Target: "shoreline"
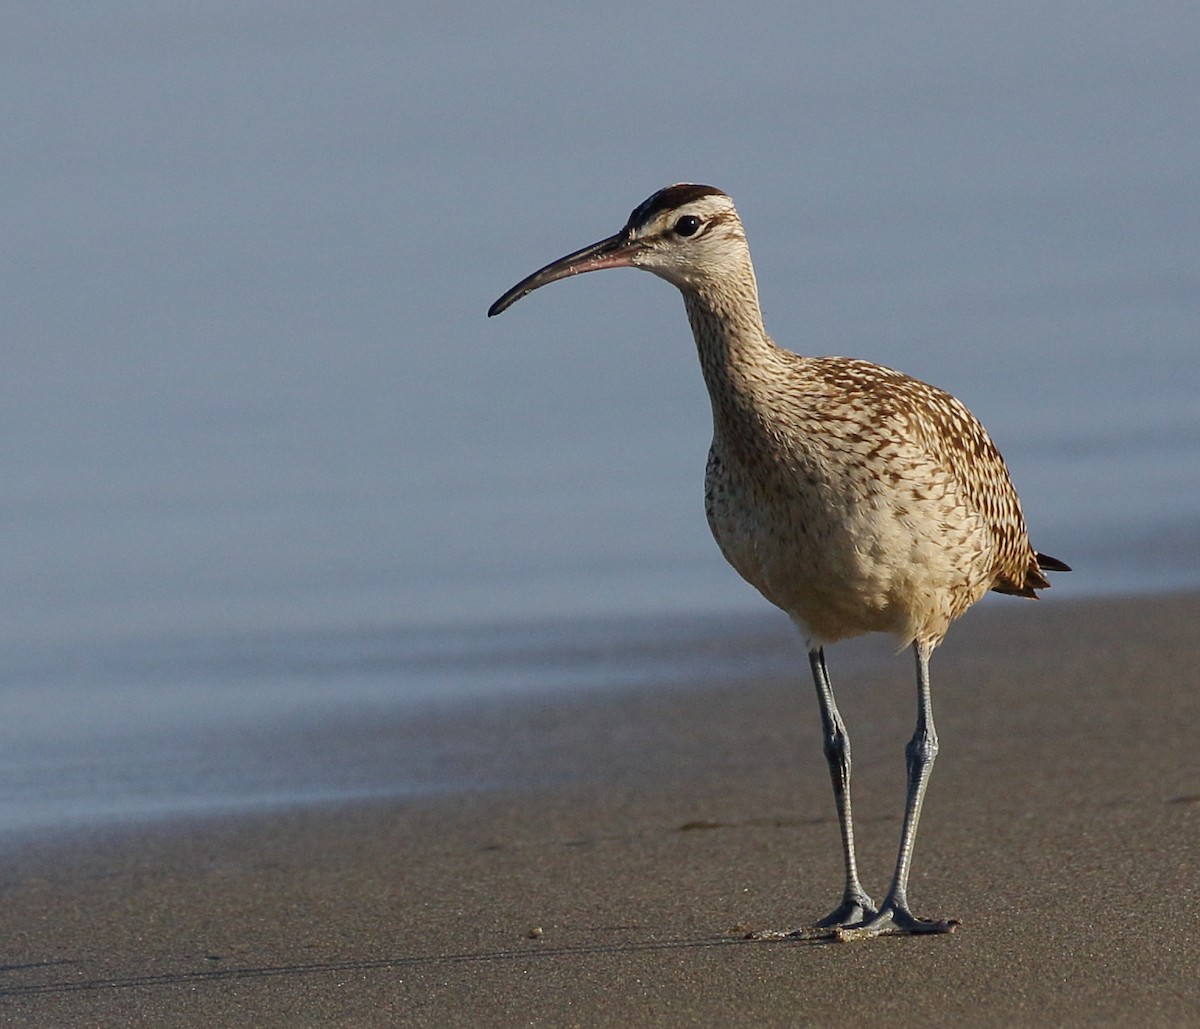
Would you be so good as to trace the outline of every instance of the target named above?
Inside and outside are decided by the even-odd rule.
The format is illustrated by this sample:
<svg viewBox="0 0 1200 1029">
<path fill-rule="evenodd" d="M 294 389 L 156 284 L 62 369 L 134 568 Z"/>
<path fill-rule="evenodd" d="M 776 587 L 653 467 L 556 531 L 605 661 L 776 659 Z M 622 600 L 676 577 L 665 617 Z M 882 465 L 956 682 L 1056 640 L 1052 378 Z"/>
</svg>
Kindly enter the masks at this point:
<svg viewBox="0 0 1200 1029">
<path fill-rule="evenodd" d="M 1093 1024 L 1130 1017 L 1161 1025 L 1200 1021 L 1200 932 L 1194 925 L 1200 845 L 1200 645 L 1200 593 L 1182 595 L 990 606 L 963 619 L 932 662 L 935 714 L 942 746 L 917 842 L 911 890 L 916 913 L 962 919 L 950 937 L 885 939 L 843 945 L 741 940 L 747 930 L 808 925 L 835 904 L 841 883 L 836 821 L 801 647 L 794 674 L 716 685 L 651 687 L 519 698 L 405 725 L 374 724 L 325 739 L 327 746 L 371 745 L 378 762 L 421 734 L 448 734 L 433 758 L 476 770 L 478 787 L 414 798 L 389 798 L 51 834 L 3 845 L 4 952 L 0 954 L 1 1024 L 329 1025 L 869 1024 L 895 1012 L 932 1022 Z M 903 752 L 914 714 L 910 660 L 840 660 L 841 645 L 828 652 L 837 697 L 855 747 L 855 812 L 865 886 L 881 892 L 893 860 L 903 794 Z"/>
</svg>

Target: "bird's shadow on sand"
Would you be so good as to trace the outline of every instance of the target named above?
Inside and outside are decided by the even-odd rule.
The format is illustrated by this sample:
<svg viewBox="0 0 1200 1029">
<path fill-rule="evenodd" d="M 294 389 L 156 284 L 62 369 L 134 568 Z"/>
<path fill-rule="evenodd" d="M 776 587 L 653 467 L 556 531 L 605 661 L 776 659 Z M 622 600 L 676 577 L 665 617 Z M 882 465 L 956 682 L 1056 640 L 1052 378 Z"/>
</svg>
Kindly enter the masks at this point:
<svg viewBox="0 0 1200 1029">
<path fill-rule="evenodd" d="M 551 946 L 532 940 L 527 947 L 500 950 L 407 956 L 391 958 L 220 968 L 117 977 L 66 980 L 0 987 L 0 998 L 60 994 L 99 989 L 124 989 L 201 984 L 342 972 L 359 972 L 443 965 L 521 961 L 537 961 L 595 955 L 698 950 L 729 947 L 798 946 L 825 946 L 838 943 L 833 938 L 786 938 L 755 939 L 744 936 L 721 936 L 709 938 L 619 943 Z M 77 960 L 0 966 L 0 974 L 54 965 L 84 964 Z"/>
</svg>

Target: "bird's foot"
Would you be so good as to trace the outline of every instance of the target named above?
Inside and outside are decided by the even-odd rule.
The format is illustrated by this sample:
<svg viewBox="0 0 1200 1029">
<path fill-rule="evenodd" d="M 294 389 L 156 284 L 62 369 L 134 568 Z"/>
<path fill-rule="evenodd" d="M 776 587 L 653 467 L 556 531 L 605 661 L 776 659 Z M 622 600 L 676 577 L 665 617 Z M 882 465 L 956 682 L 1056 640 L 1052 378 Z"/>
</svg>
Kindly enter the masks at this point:
<svg viewBox="0 0 1200 1029">
<path fill-rule="evenodd" d="M 942 920 L 922 920 L 913 915 L 906 905 L 888 901 L 876 914 L 857 923 L 846 924 L 834 927 L 832 931 L 833 938 L 841 942 L 873 938 L 882 935 L 904 935 L 941 934 L 953 932 L 960 923 L 956 919 Z"/>
<path fill-rule="evenodd" d="M 837 932 L 844 927 L 863 925 L 878 915 L 873 903 L 866 893 L 861 893 L 848 895 L 836 909 L 813 926 L 789 930 L 759 930 L 748 933 L 746 938 L 756 940 L 801 939 L 827 939 L 835 937 Z"/>
<path fill-rule="evenodd" d="M 834 928 L 862 924 L 874 918 L 877 912 L 871 899 L 864 894 L 848 895 L 838 907 L 827 916 L 816 923 L 815 928 L 820 929 Z"/>
</svg>

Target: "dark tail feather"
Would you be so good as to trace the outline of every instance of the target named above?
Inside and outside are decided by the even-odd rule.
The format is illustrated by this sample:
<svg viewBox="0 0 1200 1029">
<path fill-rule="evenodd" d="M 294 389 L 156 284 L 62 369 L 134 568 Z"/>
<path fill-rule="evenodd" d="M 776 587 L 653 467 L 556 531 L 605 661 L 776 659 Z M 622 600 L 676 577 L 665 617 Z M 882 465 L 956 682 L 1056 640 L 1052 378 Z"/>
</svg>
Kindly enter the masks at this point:
<svg viewBox="0 0 1200 1029">
<path fill-rule="evenodd" d="M 1055 558 L 1037 552 L 1035 556 L 1039 568 L 1044 571 L 1061 572 L 1070 572 L 1072 569 L 1065 563 Z"/>
<path fill-rule="evenodd" d="M 993 585 L 992 589 L 999 593 L 1037 599 L 1037 590 L 1050 588 L 1050 583 L 1041 572 L 1045 571 L 1068 572 L 1072 569 L 1064 563 L 1052 557 L 1039 553 L 1035 554 L 1036 563 L 1029 568 L 1022 583 L 1003 581 Z"/>
</svg>

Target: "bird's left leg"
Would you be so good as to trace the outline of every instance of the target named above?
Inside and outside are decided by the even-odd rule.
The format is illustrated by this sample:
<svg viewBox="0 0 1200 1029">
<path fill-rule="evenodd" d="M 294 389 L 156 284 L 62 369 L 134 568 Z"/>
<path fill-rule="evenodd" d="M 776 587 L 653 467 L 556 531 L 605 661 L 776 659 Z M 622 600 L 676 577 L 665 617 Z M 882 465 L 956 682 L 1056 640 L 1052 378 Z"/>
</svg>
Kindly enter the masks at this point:
<svg viewBox="0 0 1200 1029">
<path fill-rule="evenodd" d="M 907 888 L 911 861 L 924 795 L 938 750 L 938 742 L 932 714 L 929 668 L 929 659 L 934 645 L 926 641 L 917 641 L 914 645 L 916 657 L 918 692 L 918 713 L 915 733 L 906 748 L 907 780 L 907 797 L 898 856 L 892 883 L 878 913 L 855 925 L 835 929 L 838 939 L 849 940 L 888 934 L 921 934 L 950 932 L 959 924 L 953 920 L 921 920 L 911 913 L 907 898 Z"/>
</svg>

